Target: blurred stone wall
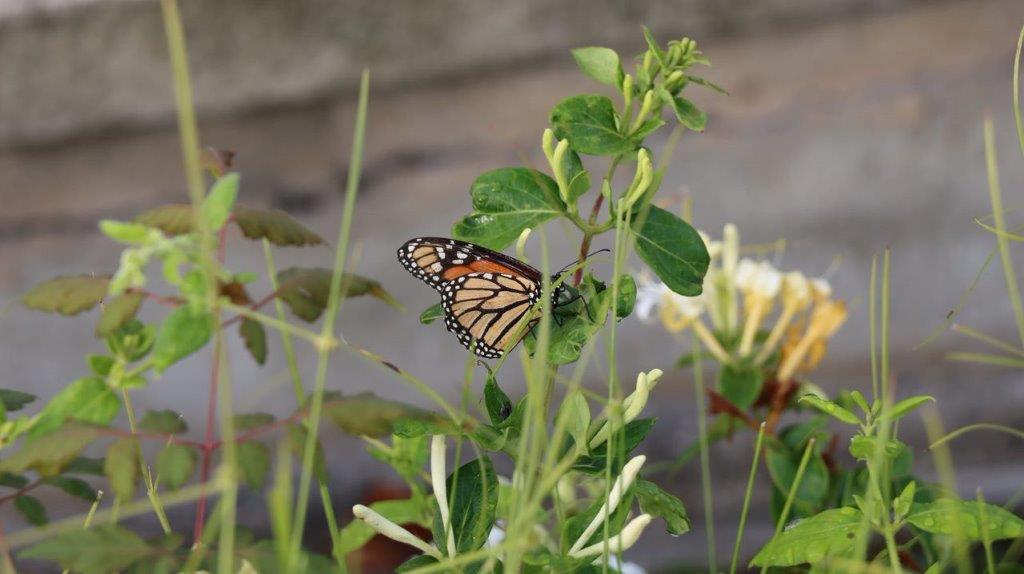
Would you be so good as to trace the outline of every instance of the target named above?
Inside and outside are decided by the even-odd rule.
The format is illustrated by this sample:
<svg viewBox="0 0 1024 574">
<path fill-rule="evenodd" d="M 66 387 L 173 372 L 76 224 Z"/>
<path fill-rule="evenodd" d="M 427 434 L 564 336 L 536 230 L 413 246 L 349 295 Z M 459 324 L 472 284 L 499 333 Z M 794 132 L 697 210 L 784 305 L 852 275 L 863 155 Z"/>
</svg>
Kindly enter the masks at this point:
<svg viewBox="0 0 1024 574">
<path fill-rule="evenodd" d="M 1020 0 L 933 3 L 834 1 L 584 3 L 244 2 L 184 2 L 205 144 L 237 151 L 244 202 L 284 208 L 330 239 L 336 233 L 354 112 L 350 85 L 364 65 L 372 69 L 369 137 L 353 237 L 359 246 L 358 271 L 381 280 L 408 308 L 402 315 L 371 299 L 347 302 L 340 323 L 345 336 L 394 360 L 452 398 L 459 388 L 464 352 L 441 328 L 420 326 L 415 317 L 435 296 L 394 262 L 394 248 L 411 235 L 446 234 L 452 221 L 468 210 L 468 186 L 479 173 L 498 167 L 540 162 L 539 141 L 550 107 L 566 95 L 597 89 L 573 67 L 568 46 L 606 43 L 626 54 L 640 50 L 639 21 L 653 25 L 660 37 L 695 36 L 715 65 L 707 75 L 730 90 L 729 98 L 705 92 L 696 98 L 711 117 L 705 134 L 684 134 L 663 187 L 667 196 L 693 196 L 697 226 L 717 236 L 723 223 L 735 222 L 747 243 L 788 240 L 780 266 L 816 274 L 841 261 L 832 279 L 837 294 L 851 303 L 851 316 L 813 380 L 827 390 L 870 385 L 867 348 L 867 288 L 871 257 L 893 249 L 893 365 L 900 391 L 935 395 L 948 428 L 982 420 L 1024 428 L 1024 380 L 1014 371 L 947 362 L 950 350 L 980 350 L 968 340 L 950 334 L 921 349 L 915 347 L 952 310 L 995 244 L 971 219 L 988 213 L 980 118 L 988 111 L 996 124 L 1006 205 L 1017 206 L 1024 172 L 1010 113 L 1011 58 L 1024 11 Z M 151 206 L 184 198 L 178 138 L 170 123 L 171 103 L 158 6 L 149 0 L 93 2 L 0 5 L 0 195 L 0 292 L 6 302 L 54 273 L 107 272 L 118 262 L 115 248 L 95 231 L 100 218 L 127 218 Z M 0 318 L 4 385 L 47 396 L 86 372 L 81 356 L 101 349 L 91 338 L 92 321 L 39 315 L 10 304 Z M 690 373 L 670 369 L 682 348 L 658 328 L 629 319 L 621 325 L 621 375 L 629 381 L 637 370 L 661 367 L 669 371 L 650 409 L 661 420 L 648 452 L 655 458 L 671 457 L 697 436 Z M 996 434 L 953 445 L 965 494 L 981 486 L 991 500 L 1007 500 L 1021 485 L 1020 446 Z M 280 348 L 273 336 L 269 365 L 259 370 L 236 341 L 230 351 L 239 410 L 290 411 L 290 392 Z M 207 374 L 203 356 L 173 368 L 138 396 L 138 407 L 159 406 L 183 411 L 200 434 Z M 713 453 L 721 557 L 731 544 L 752 446 L 742 435 Z M 695 533 L 674 540 L 653 530 L 642 554 L 650 565 L 702 560 L 699 473 L 688 467 L 672 485 L 693 513 Z M 353 502 L 370 479 L 386 475 L 353 440 L 329 432 L 326 441 L 339 509 Z M 980 282 L 960 320 L 1011 342 L 1017 336 L 999 271 L 994 264 Z M 333 360 L 329 386 L 351 392 L 369 389 L 388 397 L 427 404 L 389 373 L 348 355 Z M 263 270 L 262 251 L 234 236 L 228 263 L 234 269 Z M 919 420 L 901 426 L 924 475 L 932 475 L 931 458 Z M 330 265 L 328 249 L 279 250 L 278 265 Z M 767 497 L 756 499 L 747 544 L 756 548 L 770 533 Z M 579 238 L 556 224 L 548 229 L 556 261 L 570 261 Z M 262 498 L 243 499 L 242 512 L 255 525 L 262 520 Z M 513 369 L 504 382 L 514 396 L 522 391 Z M 313 354 L 303 348 L 304 374 L 312 377 Z M 595 368 L 586 383 L 599 389 L 605 384 Z M 190 508 L 174 515 L 187 523 Z"/>
</svg>

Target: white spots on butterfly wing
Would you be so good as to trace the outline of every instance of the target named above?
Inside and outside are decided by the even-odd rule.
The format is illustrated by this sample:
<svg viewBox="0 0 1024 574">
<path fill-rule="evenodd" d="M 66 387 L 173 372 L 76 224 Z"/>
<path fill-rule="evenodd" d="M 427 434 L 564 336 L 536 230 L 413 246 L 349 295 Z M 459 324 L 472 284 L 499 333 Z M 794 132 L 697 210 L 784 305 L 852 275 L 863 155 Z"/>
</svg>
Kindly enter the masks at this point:
<svg viewBox="0 0 1024 574">
<path fill-rule="evenodd" d="M 431 270 L 435 272 L 435 273 L 439 273 L 443 270 L 443 265 L 439 262 L 436 262 L 431 265 Z"/>
</svg>

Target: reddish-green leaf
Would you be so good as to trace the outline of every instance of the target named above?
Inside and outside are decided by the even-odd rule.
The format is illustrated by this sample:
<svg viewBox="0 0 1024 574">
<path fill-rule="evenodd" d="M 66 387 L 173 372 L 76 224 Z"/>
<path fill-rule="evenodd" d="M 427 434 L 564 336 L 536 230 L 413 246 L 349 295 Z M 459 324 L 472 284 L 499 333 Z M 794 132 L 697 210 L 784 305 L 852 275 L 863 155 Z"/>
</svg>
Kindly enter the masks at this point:
<svg viewBox="0 0 1024 574">
<path fill-rule="evenodd" d="M 100 337 L 108 336 L 127 323 L 136 316 L 144 298 L 141 293 L 131 292 L 122 294 L 103 306 L 100 318 L 95 329 L 95 334 Z"/>
<path fill-rule="evenodd" d="M 79 275 L 73 276 L 58 277 L 36 285 L 27 292 L 22 298 L 22 303 L 32 309 L 48 312 L 54 312 L 68 316 L 75 315 L 92 308 L 106 296 L 110 278 L 105 276 Z"/>
</svg>

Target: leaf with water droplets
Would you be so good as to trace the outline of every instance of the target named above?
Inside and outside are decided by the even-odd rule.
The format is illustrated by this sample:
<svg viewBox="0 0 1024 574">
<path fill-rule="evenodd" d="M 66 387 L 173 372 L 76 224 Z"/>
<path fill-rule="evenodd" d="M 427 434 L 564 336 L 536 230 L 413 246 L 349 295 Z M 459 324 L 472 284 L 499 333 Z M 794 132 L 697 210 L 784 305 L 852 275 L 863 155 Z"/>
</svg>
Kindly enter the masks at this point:
<svg viewBox="0 0 1024 574">
<path fill-rule="evenodd" d="M 972 501 L 964 501 L 944 499 L 931 503 L 914 504 L 907 518 L 908 522 L 927 532 L 945 535 L 959 535 L 974 540 L 982 540 L 982 520 L 984 520 L 989 540 L 997 540 L 1015 538 L 1024 535 L 1024 520 L 999 506 Z"/>
<path fill-rule="evenodd" d="M 798 521 L 775 537 L 759 551 L 751 562 L 751 566 L 791 566 L 808 563 L 814 564 L 820 562 L 827 557 L 843 554 L 852 548 L 856 542 L 857 532 L 861 525 L 863 514 L 857 509 L 846 507 L 827 510 L 809 518 Z"/>
</svg>

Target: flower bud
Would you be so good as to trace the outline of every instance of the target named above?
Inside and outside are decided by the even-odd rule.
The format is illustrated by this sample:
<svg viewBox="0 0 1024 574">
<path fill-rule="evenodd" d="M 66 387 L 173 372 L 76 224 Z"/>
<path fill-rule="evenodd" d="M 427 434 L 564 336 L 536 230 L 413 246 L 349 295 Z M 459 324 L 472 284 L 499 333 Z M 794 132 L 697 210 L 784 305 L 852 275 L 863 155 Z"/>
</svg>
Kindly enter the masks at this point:
<svg viewBox="0 0 1024 574">
<path fill-rule="evenodd" d="M 582 549 L 584 545 L 603 524 L 609 514 L 617 508 L 623 494 L 628 491 L 646 460 L 644 455 L 635 457 L 625 464 L 620 475 L 609 492 L 609 496 L 592 521 L 576 541 L 570 550 L 569 554 L 574 555 Z M 633 545 L 631 543 L 625 547 Z"/>
<path fill-rule="evenodd" d="M 570 556 L 577 558 L 583 558 L 593 556 L 599 556 L 607 550 L 609 554 L 618 554 L 632 547 L 638 540 L 652 520 L 651 514 L 642 514 L 628 523 L 619 534 L 609 538 L 607 542 L 601 541 L 585 548 L 569 552 Z"/>
<path fill-rule="evenodd" d="M 353 513 L 357 519 L 361 520 L 380 534 L 399 542 L 412 546 L 438 559 L 442 558 L 440 551 L 417 537 L 407 530 L 366 506 L 356 504 L 353 508 Z"/>
</svg>

